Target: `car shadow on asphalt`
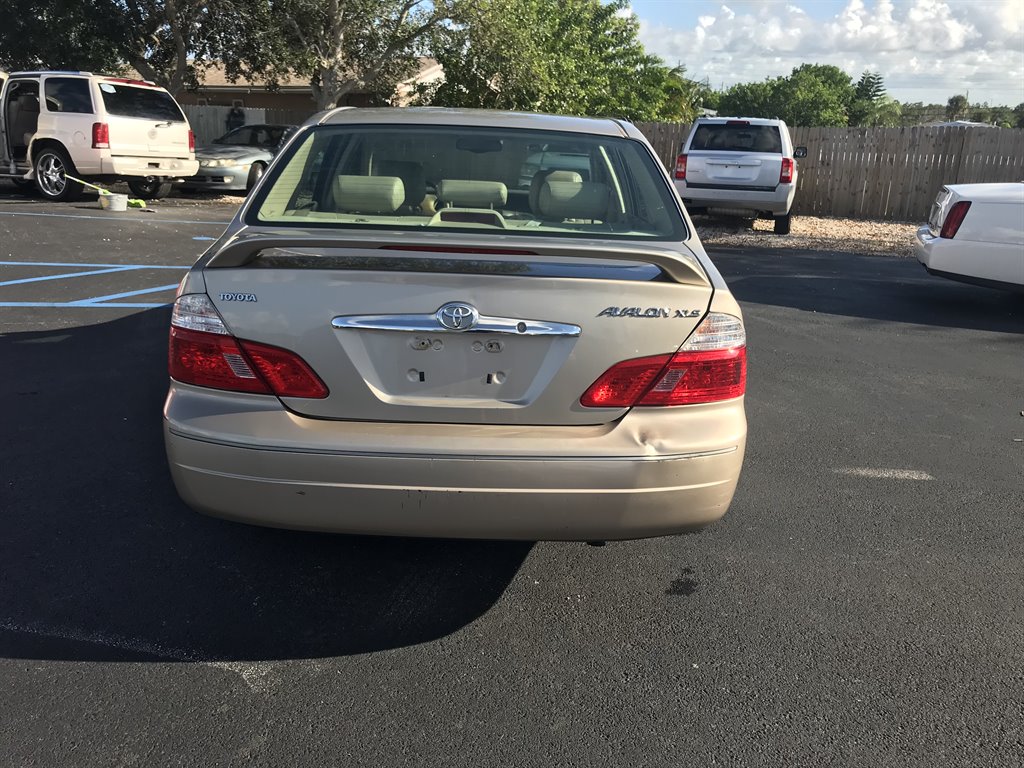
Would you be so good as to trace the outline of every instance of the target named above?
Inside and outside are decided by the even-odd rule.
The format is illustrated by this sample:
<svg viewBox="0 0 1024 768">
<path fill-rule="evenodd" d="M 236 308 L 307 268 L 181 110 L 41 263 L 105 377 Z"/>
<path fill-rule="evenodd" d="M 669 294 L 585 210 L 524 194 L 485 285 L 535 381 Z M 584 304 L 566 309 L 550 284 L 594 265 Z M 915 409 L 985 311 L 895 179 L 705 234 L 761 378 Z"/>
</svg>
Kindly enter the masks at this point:
<svg viewBox="0 0 1024 768">
<path fill-rule="evenodd" d="M 0 510 L 4 533 L 0 538 L 0 655 L 7 658 L 183 661 L 258 660 L 328 657 L 400 647 L 430 641 L 459 630 L 487 611 L 503 593 L 531 549 L 531 543 L 355 537 L 264 529 L 207 518 L 191 511 L 178 499 L 165 464 L 160 415 L 166 388 L 167 308 L 70 329 L 0 335 L 0 393 L 5 403 L 0 444 Z"/>
<path fill-rule="evenodd" d="M 971 285 L 929 275 L 915 259 L 819 251 L 711 248 L 709 253 L 737 299 L 742 302 L 788 307 L 807 311 L 875 320 L 1011 333 L 1024 333 L 1024 294 Z"/>
</svg>

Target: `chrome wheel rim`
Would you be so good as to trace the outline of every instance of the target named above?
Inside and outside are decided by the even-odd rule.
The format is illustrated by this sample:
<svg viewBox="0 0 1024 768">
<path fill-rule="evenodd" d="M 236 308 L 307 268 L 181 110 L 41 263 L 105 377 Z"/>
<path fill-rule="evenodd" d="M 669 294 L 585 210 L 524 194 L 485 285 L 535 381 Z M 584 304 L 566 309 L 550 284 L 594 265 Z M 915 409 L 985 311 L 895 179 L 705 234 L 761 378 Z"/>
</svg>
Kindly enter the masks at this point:
<svg viewBox="0 0 1024 768">
<path fill-rule="evenodd" d="M 37 176 L 40 188 L 49 196 L 59 196 L 64 190 L 67 184 L 65 167 L 60 159 L 55 154 L 43 154 L 37 166 Z"/>
</svg>

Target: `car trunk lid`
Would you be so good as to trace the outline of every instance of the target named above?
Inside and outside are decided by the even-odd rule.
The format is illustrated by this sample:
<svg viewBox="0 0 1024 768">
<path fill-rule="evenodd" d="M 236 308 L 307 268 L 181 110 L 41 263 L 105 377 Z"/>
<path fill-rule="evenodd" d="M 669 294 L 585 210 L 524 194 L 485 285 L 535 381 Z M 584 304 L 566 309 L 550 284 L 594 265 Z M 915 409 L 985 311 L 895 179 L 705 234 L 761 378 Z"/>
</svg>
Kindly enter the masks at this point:
<svg viewBox="0 0 1024 768">
<path fill-rule="evenodd" d="M 286 405 L 299 414 L 326 419 L 525 425 L 599 424 L 617 419 L 626 409 L 581 407 L 579 398 L 605 370 L 624 359 L 675 352 L 707 312 L 713 289 L 695 257 L 654 246 L 530 244 L 524 248 L 467 247 L 464 241 L 409 248 L 407 239 L 382 236 L 365 242 L 244 236 L 220 251 L 204 270 L 207 291 L 231 332 L 239 338 L 282 347 L 302 356 L 331 390 L 325 399 L 283 398 Z"/>
</svg>

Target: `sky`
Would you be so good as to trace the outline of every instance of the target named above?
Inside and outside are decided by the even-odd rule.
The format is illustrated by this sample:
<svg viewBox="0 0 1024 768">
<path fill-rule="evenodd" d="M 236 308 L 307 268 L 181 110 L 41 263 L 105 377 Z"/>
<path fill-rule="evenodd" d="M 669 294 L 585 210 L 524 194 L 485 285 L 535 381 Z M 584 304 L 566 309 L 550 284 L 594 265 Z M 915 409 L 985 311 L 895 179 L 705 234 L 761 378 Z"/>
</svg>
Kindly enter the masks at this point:
<svg viewBox="0 0 1024 768">
<path fill-rule="evenodd" d="M 967 94 L 971 103 L 1014 106 L 1024 101 L 1024 0 L 723 0 L 632 0 L 631 7 L 640 22 L 640 38 L 648 51 L 663 58 L 669 65 L 683 64 L 690 78 L 707 81 L 715 88 L 787 74 L 801 63 L 835 64 L 857 80 L 866 69 L 882 74 L 889 95 L 899 101 L 945 104 L 951 95 Z"/>
</svg>

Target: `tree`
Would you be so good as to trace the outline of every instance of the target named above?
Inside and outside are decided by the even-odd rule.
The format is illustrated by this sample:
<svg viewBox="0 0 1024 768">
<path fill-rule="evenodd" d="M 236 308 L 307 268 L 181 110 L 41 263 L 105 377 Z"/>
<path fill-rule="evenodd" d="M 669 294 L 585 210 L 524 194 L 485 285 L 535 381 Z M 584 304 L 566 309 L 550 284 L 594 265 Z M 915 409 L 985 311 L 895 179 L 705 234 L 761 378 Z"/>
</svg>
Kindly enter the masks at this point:
<svg viewBox="0 0 1024 768">
<path fill-rule="evenodd" d="M 1024 128 L 1024 103 L 1020 103 L 1014 108 L 1012 112 L 1014 119 L 1014 125 L 1018 128 Z"/>
<path fill-rule="evenodd" d="M 116 71 L 120 63 L 120 57 L 110 44 L 106 34 L 107 29 L 102 18 L 89 3 L 76 0 L 4 0 L 0 5 L 0 67 L 10 70 L 49 69 L 108 71 Z"/>
<path fill-rule="evenodd" d="M 946 118 L 951 121 L 956 120 L 965 115 L 969 106 L 966 96 L 962 95 L 954 95 L 948 100 L 946 110 Z"/>
<path fill-rule="evenodd" d="M 779 117 L 792 126 L 847 126 L 847 107 L 853 95 L 852 79 L 839 69 L 830 65 L 804 65 L 794 69 L 789 77 L 771 79 L 758 83 L 739 84 L 728 89 L 721 97 L 718 111 L 723 114 L 753 117 Z"/>
<path fill-rule="evenodd" d="M 647 54 L 638 39 L 638 23 L 632 14 L 624 14 L 625 0 L 605 4 L 597 0 L 462 0 L 453 15 L 458 23 L 437 27 L 431 37 L 428 51 L 442 64 L 445 74 L 444 83 L 421 89 L 419 102 L 445 106 L 523 109 L 569 114 L 616 116 L 634 120 L 692 120 L 697 112 L 698 85 L 685 77 L 684 68 L 668 69 L 659 58 Z"/>
<path fill-rule="evenodd" d="M 882 76 L 876 72 L 865 71 L 858 82 L 855 87 L 854 98 L 857 100 L 870 102 L 874 103 L 885 97 L 886 93 Z"/>
<path fill-rule="evenodd" d="M 729 88 L 720 96 L 717 110 L 719 114 L 750 117 L 778 117 L 777 110 L 774 105 L 775 93 L 779 78 L 757 82 L 737 84 Z"/>
<path fill-rule="evenodd" d="M 260 13 L 271 21 L 264 34 L 248 38 L 237 52 L 241 72 L 267 80 L 272 85 L 292 75 L 309 76 L 318 109 L 334 107 L 347 93 L 378 90 L 387 92 L 416 69 L 417 58 L 430 34 L 454 18 L 454 0 L 289 0 L 254 0 L 263 4 Z"/>
<path fill-rule="evenodd" d="M 131 66 L 145 78 L 166 87 L 172 94 L 177 94 L 187 86 L 196 84 L 201 75 L 197 69 L 203 58 L 222 57 L 230 50 L 225 45 L 239 38 L 239 30 L 248 28 L 249 12 L 257 7 L 256 0 L 77 0 L 3 0 L 4 15 L 0 17 L 0 60 L 8 66 L 56 69 L 89 69 L 109 71 Z"/>
</svg>

